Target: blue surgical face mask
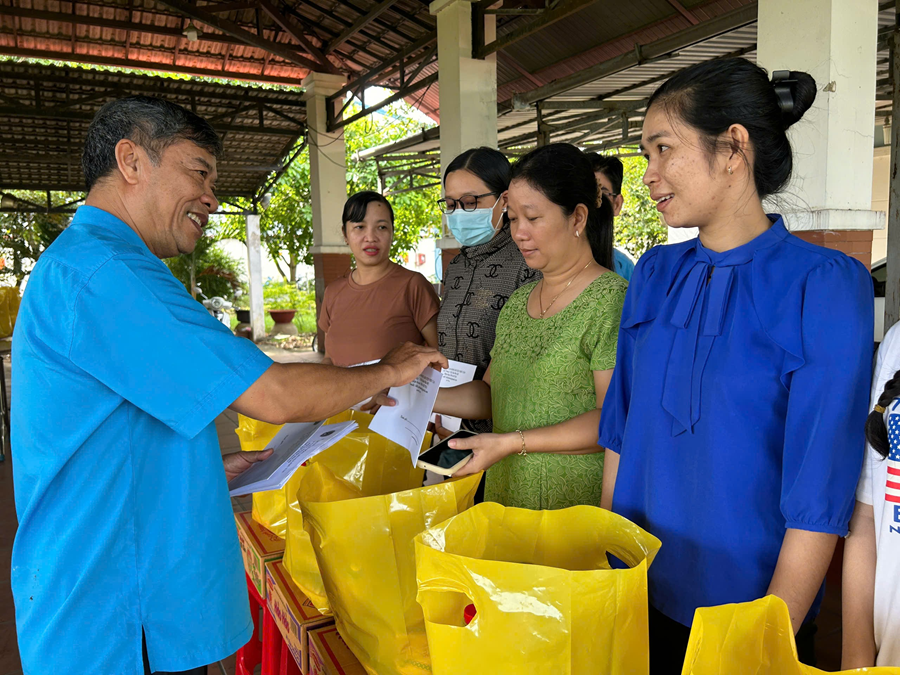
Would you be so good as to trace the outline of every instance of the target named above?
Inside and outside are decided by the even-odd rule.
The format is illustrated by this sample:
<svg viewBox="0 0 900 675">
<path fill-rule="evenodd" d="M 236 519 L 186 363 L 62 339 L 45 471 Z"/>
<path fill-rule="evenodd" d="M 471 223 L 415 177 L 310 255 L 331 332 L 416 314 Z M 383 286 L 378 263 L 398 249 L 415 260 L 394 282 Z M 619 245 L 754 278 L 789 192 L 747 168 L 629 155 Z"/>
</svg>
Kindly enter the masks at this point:
<svg viewBox="0 0 900 675">
<path fill-rule="evenodd" d="M 499 196 L 493 207 L 478 209 L 471 211 L 464 211 L 461 207 L 457 207 L 455 211 L 446 215 L 449 228 L 456 239 L 464 246 L 475 246 L 486 243 L 491 240 L 499 228 L 495 228 L 492 218 L 494 208 L 499 201 Z"/>
</svg>

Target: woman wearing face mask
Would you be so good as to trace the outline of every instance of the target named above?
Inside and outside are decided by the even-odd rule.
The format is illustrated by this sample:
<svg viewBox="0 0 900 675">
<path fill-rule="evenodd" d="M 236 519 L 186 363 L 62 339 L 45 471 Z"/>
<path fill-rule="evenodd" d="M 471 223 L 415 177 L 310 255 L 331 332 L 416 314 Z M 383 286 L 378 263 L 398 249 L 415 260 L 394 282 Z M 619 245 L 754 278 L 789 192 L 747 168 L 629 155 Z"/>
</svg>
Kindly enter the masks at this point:
<svg viewBox="0 0 900 675">
<path fill-rule="evenodd" d="M 688 68 L 664 83 L 650 99 L 641 139 L 648 165 L 643 180 L 670 227 L 699 227 L 698 239 L 650 249 L 636 265 L 622 316 L 616 370 L 604 403 L 599 441 L 607 449 L 604 504 L 661 538 L 664 545 L 649 571 L 651 672 L 680 674 L 694 609 L 778 595 L 789 608 L 801 660 L 813 661 L 814 620 L 837 537 L 847 535 L 861 463 L 873 344 L 873 287 L 867 268 L 845 254 L 809 244 L 789 234 L 780 216 L 765 213 L 761 199 L 778 192 L 791 176 L 792 152 L 785 129 L 799 120 L 816 98 L 815 82 L 807 73 L 779 71 L 770 82 L 765 70 L 744 59 L 719 59 Z"/>
<path fill-rule="evenodd" d="M 530 268 L 542 271 L 542 279 L 517 289 L 500 313 L 491 364 L 483 380 L 440 390 L 435 411 L 470 418 L 493 417 L 494 432 L 450 442 L 455 449 L 471 449 L 474 455 L 458 474 L 467 474 L 490 467 L 486 479 L 485 499 L 512 506 L 534 509 L 556 509 L 581 504 L 600 504 L 604 455 L 595 438 L 603 398 L 614 367 L 618 326 L 627 283 L 608 269 L 612 264 L 612 210 L 608 200 L 597 200 L 597 187 L 589 161 L 576 147 L 565 144 L 550 144 L 528 154 L 515 164 L 507 197 L 512 236 Z"/>
<path fill-rule="evenodd" d="M 382 358 L 391 349 L 405 341 L 437 347 L 437 316 L 439 302 L 433 287 L 423 275 L 406 269 L 389 259 L 393 233 L 393 211 L 388 201 L 377 192 L 365 191 L 352 195 L 345 204 L 342 216 L 342 231 L 356 262 L 355 268 L 326 288 L 319 324 L 325 335 L 326 363 L 342 366 L 350 366 Z"/>
<path fill-rule="evenodd" d="M 512 293 L 523 284 L 538 278 L 537 273 L 529 268 L 512 239 L 508 222 L 504 213 L 504 194 L 509 187 L 510 165 L 505 156 L 497 150 L 482 147 L 468 150 L 455 158 L 446 169 L 444 177 L 445 198 L 438 203 L 454 236 L 462 245 L 461 252 L 450 262 L 443 280 L 443 300 L 438 318 L 438 337 L 440 351 L 448 358 L 477 366 L 475 379 L 481 379 L 488 367 L 495 337 L 495 326 L 500 312 Z M 491 432 L 491 420 L 466 420 L 464 427 L 479 432 Z"/>
</svg>

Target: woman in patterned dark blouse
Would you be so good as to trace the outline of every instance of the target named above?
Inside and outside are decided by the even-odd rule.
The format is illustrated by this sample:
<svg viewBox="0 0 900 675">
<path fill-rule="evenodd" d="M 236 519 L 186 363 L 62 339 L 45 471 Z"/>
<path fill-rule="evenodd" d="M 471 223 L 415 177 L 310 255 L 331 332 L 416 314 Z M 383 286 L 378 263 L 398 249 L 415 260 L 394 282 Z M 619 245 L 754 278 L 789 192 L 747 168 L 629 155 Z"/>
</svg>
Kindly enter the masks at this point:
<svg viewBox="0 0 900 675">
<path fill-rule="evenodd" d="M 540 279 L 540 273 L 529 268 L 511 237 L 509 223 L 505 213 L 505 196 L 510 180 L 510 164 L 503 154 L 491 148 L 481 147 L 468 150 L 456 157 L 447 168 L 444 177 L 445 198 L 438 203 L 446 215 L 451 232 L 462 245 L 461 251 L 450 263 L 444 275 L 442 304 L 438 318 L 438 337 L 440 351 L 448 358 L 477 366 L 475 379 L 481 379 L 488 367 L 495 338 L 495 327 L 500 311 L 514 291 L 524 284 Z M 462 426 L 481 433 L 492 431 L 491 420 L 466 420 Z"/>
</svg>

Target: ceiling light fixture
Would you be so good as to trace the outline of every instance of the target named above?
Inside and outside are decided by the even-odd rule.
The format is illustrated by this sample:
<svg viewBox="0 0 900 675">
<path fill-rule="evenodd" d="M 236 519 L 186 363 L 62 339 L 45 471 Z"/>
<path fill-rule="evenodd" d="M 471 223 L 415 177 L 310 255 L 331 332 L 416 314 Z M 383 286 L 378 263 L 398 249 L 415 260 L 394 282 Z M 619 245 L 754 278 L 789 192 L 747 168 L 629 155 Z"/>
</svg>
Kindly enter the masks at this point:
<svg viewBox="0 0 900 675">
<path fill-rule="evenodd" d="M 188 24 L 182 34 L 186 37 L 189 42 L 197 42 L 202 33 L 190 20 Z"/>
</svg>

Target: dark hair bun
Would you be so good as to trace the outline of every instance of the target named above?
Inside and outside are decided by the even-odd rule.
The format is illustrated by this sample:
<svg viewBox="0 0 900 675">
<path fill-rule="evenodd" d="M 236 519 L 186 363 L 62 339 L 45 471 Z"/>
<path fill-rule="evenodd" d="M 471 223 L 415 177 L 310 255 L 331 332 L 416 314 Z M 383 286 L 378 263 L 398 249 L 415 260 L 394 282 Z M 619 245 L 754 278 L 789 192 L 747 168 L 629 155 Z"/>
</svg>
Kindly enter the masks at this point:
<svg viewBox="0 0 900 675">
<path fill-rule="evenodd" d="M 782 119 L 785 130 L 801 119 L 814 102 L 817 94 L 816 82 L 812 76 L 805 72 L 799 71 L 773 71 L 772 76 L 772 85 L 775 90 L 782 113 Z"/>
<path fill-rule="evenodd" d="M 721 138 L 731 125 L 738 124 L 746 128 L 753 147 L 753 177 L 758 195 L 762 198 L 779 192 L 791 177 L 794 155 L 785 130 L 804 115 L 816 99 L 816 82 L 808 73 L 797 71 L 774 71 L 770 76 L 764 68 L 743 58 L 721 58 L 696 64 L 678 72 L 660 86 L 649 99 L 648 108 L 658 105 L 698 131 L 705 147 L 711 155 L 721 151 L 732 152 L 732 145 Z"/>
</svg>

